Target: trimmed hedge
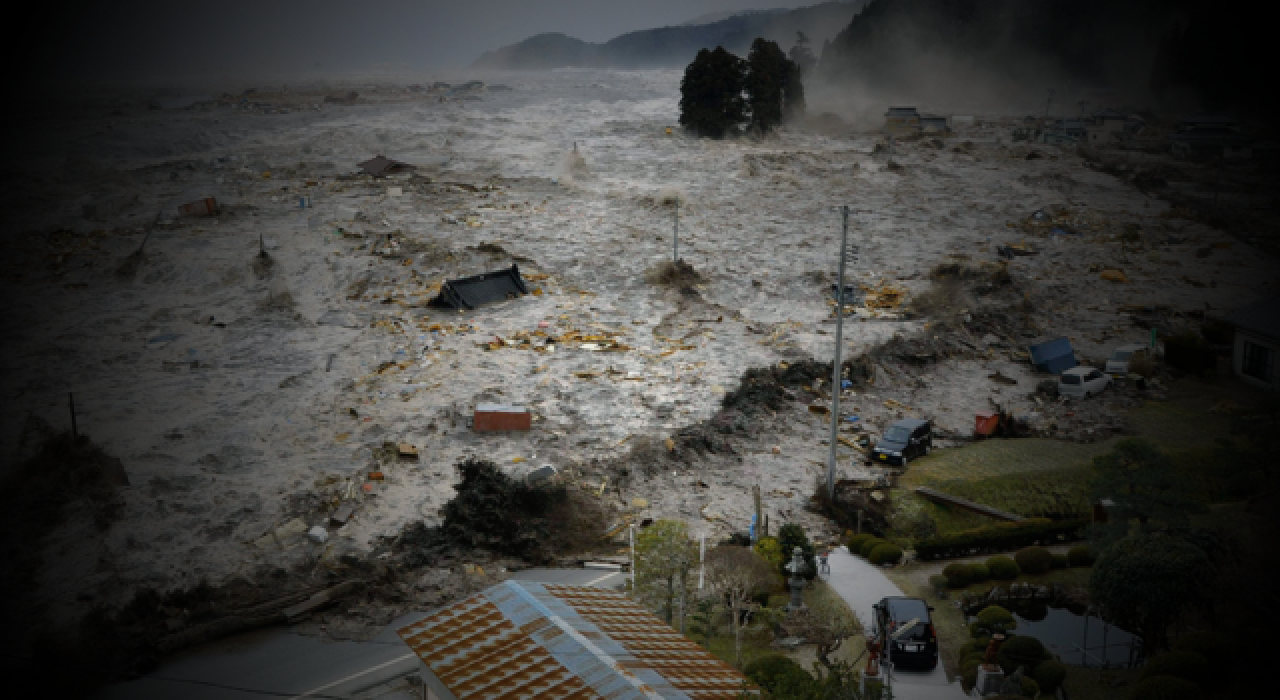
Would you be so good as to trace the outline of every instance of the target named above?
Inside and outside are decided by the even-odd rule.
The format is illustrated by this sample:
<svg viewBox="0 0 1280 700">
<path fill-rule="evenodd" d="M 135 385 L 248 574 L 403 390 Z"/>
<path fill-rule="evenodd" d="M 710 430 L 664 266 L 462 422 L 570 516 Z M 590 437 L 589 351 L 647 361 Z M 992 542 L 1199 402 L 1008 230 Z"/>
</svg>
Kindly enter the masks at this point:
<svg viewBox="0 0 1280 700">
<path fill-rule="evenodd" d="M 860 553 L 862 544 L 869 540 L 877 538 L 872 534 L 865 533 L 863 534 L 857 534 L 849 536 L 846 540 L 846 545 L 850 553 L 857 555 Z"/>
<path fill-rule="evenodd" d="M 752 681 L 766 690 L 772 692 L 780 688 L 802 686 L 812 683 L 812 676 L 797 662 L 782 654 L 768 654 L 748 663 L 743 669 L 743 674 Z"/>
<path fill-rule="evenodd" d="M 1203 655 L 1192 651 L 1171 651 L 1159 655 L 1149 660 L 1139 675 L 1139 680 L 1161 676 L 1167 676 L 1181 679 L 1200 685 L 1209 680 L 1212 671 L 1209 659 Z"/>
<path fill-rule="evenodd" d="M 1065 679 L 1067 672 L 1066 666 L 1057 660 L 1047 660 L 1039 663 L 1031 670 L 1031 676 L 1039 685 L 1041 691 L 1048 694 L 1053 694 Z"/>
<path fill-rule="evenodd" d="M 1051 656 L 1041 641 L 1033 637 L 1022 635 L 1016 635 L 1011 637 L 1003 643 L 998 652 L 999 663 L 1006 674 L 1011 674 L 1020 666 L 1025 666 L 1030 669 L 1042 662 L 1051 660 Z"/>
<path fill-rule="evenodd" d="M 1043 518 L 1033 518 L 1022 521 L 1003 523 L 931 538 L 917 543 L 915 549 L 920 560 L 929 560 L 969 555 L 974 552 L 985 553 L 1013 550 L 1042 543 L 1052 543 L 1060 540 L 1079 539 L 1086 524 L 1085 520 L 1078 519 L 1059 521 L 1054 521 Z"/>
<path fill-rule="evenodd" d="M 990 577 L 995 580 L 1004 581 L 1013 581 L 1021 572 L 1020 568 L 1014 560 L 1006 556 L 994 556 L 987 560 L 986 565 L 990 573 Z"/>
<path fill-rule="evenodd" d="M 946 577 L 940 574 L 930 575 L 928 582 L 935 591 L 940 592 L 948 587 L 948 581 Z"/>
<path fill-rule="evenodd" d="M 1052 565 L 1052 555 L 1048 550 L 1038 546 L 1030 546 L 1019 550 L 1013 557 L 1021 572 L 1033 575 L 1047 573 Z"/>
<path fill-rule="evenodd" d="M 1158 676 L 1141 681 L 1132 686 L 1129 695 L 1129 700 L 1201 700 L 1203 694 L 1199 686 L 1191 682 L 1169 676 Z"/>
<path fill-rule="evenodd" d="M 888 542 L 878 545 L 872 549 L 868 558 L 871 563 L 876 565 L 895 564 L 899 562 L 903 555 L 903 551 L 897 546 Z"/>
<path fill-rule="evenodd" d="M 872 550 L 881 544 L 885 544 L 887 542 L 879 537 L 874 537 L 871 539 L 864 541 L 859 550 L 858 554 L 864 558 L 869 558 Z"/>
<path fill-rule="evenodd" d="M 1089 545 L 1082 544 L 1071 547 L 1067 552 L 1067 556 L 1070 566 L 1075 567 L 1083 567 L 1092 566 L 1095 560 L 1095 557 Z"/>
<path fill-rule="evenodd" d="M 947 565 L 943 570 L 943 576 L 946 577 L 948 585 L 952 588 L 962 588 L 968 585 L 972 582 L 972 570 L 969 564 L 959 562 L 955 562 Z"/>
<path fill-rule="evenodd" d="M 1051 562 L 1051 569 L 1065 569 L 1070 567 L 1069 559 L 1066 554 L 1054 553 L 1053 552 Z"/>
<path fill-rule="evenodd" d="M 973 583 L 981 583 L 990 579 L 990 572 L 988 568 L 984 563 L 978 562 L 968 564 L 972 574 L 971 579 Z"/>
<path fill-rule="evenodd" d="M 989 627 L 998 625 L 1004 630 L 1012 629 L 1016 627 L 1016 620 L 1012 614 L 1008 610 L 1001 606 L 997 605 L 989 605 L 977 614 L 977 621 L 982 624 Z"/>
</svg>

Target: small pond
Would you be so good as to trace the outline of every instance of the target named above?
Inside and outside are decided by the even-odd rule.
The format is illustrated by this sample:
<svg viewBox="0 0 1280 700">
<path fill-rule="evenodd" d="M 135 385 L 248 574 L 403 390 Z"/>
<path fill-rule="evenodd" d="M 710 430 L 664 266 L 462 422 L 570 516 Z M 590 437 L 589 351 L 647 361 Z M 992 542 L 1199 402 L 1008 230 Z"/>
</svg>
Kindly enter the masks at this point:
<svg viewBox="0 0 1280 700">
<path fill-rule="evenodd" d="M 1082 607 L 1049 605 L 1043 602 L 1025 602 L 1010 609 L 1017 621 L 1016 634 L 1038 638 L 1051 653 L 1058 655 L 1062 662 L 1068 665 L 1090 667 L 1126 667 L 1140 659 L 1141 649 L 1140 638 L 1093 615 L 1086 615 Z"/>
</svg>

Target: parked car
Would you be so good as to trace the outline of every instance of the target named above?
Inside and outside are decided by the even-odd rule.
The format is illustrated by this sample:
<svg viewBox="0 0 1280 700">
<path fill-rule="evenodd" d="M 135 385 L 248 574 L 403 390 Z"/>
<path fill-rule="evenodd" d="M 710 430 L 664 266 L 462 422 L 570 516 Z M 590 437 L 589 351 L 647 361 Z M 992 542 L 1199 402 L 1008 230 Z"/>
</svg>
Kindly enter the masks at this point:
<svg viewBox="0 0 1280 700">
<path fill-rule="evenodd" d="M 1071 398 L 1085 398 L 1089 396 L 1098 394 L 1110 385 L 1112 379 L 1094 367 L 1078 366 L 1063 371 L 1059 377 L 1058 390 L 1060 395 Z"/>
<path fill-rule="evenodd" d="M 886 431 L 873 450 L 873 461 L 899 465 L 906 467 L 909 460 L 927 454 L 931 448 L 931 422 L 913 418 L 894 422 Z"/>
<path fill-rule="evenodd" d="M 1124 377 L 1128 374 L 1131 360 L 1135 357 L 1148 352 L 1146 344 L 1134 343 L 1117 347 L 1110 358 L 1105 363 L 1105 373 L 1114 377 Z"/>
<path fill-rule="evenodd" d="M 937 666 L 939 655 L 937 636 L 929 613 L 934 609 L 921 599 L 904 597 L 886 597 L 873 606 L 876 634 L 880 639 L 882 651 L 895 668 L 912 668 L 931 670 Z M 895 637 L 902 627 L 912 620 L 916 622 Z"/>
</svg>

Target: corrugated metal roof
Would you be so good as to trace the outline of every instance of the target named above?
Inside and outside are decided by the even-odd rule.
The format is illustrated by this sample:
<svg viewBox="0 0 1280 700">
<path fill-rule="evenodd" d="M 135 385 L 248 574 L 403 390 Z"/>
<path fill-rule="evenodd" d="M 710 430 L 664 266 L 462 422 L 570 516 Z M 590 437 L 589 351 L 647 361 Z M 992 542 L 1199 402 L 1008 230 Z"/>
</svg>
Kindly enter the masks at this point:
<svg viewBox="0 0 1280 700">
<path fill-rule="evenodd" d="M 544 584 L 526 581 L 507 581 L 445 608 L 398 631 L 441 688 L 459 700 L 499 698 L 603 698 L 623 700 L 730 699 L 741 697 L 744 677 L 622 594 L 591 587 Z"/>
<path fill-rule="evenodd" d="M 529 293 L 517 266 L 513 264 L 510 268 L 452 280 L 446 280 L 443 284 L 439 295 L 430 302 L 432 306 L 466 309 L 473 309 L 481 305 L 524 295 Z"/>
</svg>

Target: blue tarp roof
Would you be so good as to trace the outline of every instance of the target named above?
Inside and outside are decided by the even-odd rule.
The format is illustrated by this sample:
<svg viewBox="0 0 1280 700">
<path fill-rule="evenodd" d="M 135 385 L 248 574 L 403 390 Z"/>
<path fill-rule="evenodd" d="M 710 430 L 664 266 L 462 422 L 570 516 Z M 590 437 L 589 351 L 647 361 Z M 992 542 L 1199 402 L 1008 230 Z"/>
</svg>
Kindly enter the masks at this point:
<svg viewBox="0 0 1280 700">
<path fill-rule="evenodd" d="M 1030 346 L 1029 351 L 1032 363 L 1037 370 L 1051 373 L 1058 374 L 1077 365 L 1073 349 L 1068 338 L 1060 337 L 1046 342 Z"/>
</svg>

